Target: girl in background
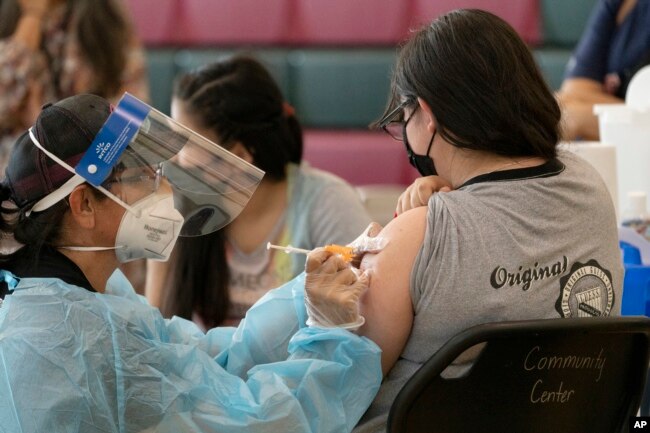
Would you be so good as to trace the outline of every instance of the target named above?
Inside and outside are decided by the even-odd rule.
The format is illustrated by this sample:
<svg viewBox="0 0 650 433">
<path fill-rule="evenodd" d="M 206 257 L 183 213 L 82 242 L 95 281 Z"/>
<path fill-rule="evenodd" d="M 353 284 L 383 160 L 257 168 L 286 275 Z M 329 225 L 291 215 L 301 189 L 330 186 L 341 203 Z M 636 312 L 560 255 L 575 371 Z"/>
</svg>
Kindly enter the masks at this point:
<svg viewBox="0 0 650 433">
<path fill-rule="evenodd" d="M 222 324 L 237 324 L 250 306 L 270 289 L 290 280 L 304 270 L 305 257 L 267 249 L 267 242 L 310 249 L 332 243 L 346 244 L 353 240 L 371 221 L 354 189 L 340 178 L 301 164 L 303 147 L 301 127 L 291 106 L 285 102 L 280 90 L 267 70 L 254 58 L 238 56 L 211 64 L 183 76 L 176 82 L 172 104 L 172 117 L 266 172 L 264 178 L 246 208 L 230 225 L 208 236 L 180 239 L 169 262 L 148 262 L 146 296 L 153 305 L 160 307 L 163 315 L 191 318 L 202 327 L 209 328 Z"/>
</svg>

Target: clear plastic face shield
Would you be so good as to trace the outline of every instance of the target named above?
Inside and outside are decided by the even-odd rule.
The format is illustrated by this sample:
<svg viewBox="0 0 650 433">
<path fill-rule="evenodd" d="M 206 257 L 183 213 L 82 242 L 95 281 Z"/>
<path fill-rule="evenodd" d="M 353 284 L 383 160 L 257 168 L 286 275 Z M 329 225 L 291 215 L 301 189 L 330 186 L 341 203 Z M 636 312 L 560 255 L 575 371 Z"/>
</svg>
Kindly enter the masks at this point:
<svg viewBox="0 0 650 433">
<path fill-rule="evenodd" d="M 41 211 L 67 196 L 79 183 L 88 182 L 125 208 L 134 220 L 146 220 L 148 212 L 160 221 L 167 219 L 180 236 L 200 236 L 216 231 L 231 222 L 244 208 L 262 179 L 264 172 L 196 133 L 127 93 L 123 97 L 100 130 L 93 142 L 76 167 L 72 168 L 41 146 L 30 129 L 31 140 L 49 156 L 76 174 L 64 185 L 34 205 L 32 211 Z M 155 242 L 162 231 L 145 224 L 147 241 Z"/>
<path fill-rule="evenodd" d="M 197 236 L 211 233 L 223 227 L 233 220 L 246 205 L 265 173 L 127 93 L 122 98 L 103 126 L 90 147 L 74 170 L 84 180 L 99 188 L 129 211 L 137 214 L 134 204 L 153 194 L 173 192 L 174 206 L 184 219 L 180 236 Z"/>
</svg>

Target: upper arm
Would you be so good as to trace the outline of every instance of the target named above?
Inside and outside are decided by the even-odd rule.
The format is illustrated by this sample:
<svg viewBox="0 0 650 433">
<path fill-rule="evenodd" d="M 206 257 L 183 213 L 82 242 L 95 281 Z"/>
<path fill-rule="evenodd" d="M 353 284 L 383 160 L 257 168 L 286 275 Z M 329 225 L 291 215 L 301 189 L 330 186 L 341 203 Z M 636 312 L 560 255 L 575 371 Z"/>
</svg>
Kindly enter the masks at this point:
<svg viewBox="0 0 650 433">
<path fill-rule="evenodd" d="M 622 103 L 621 99 L 606 92 L 602 83 L 589 78 L 577 77 L 565 79 L 560 90 L 558 92 L 558 101 L 562 107 L 574 103 L 595 104 Z"/>
<path fill-rule="evenodd" d="M 361 269 L 369 269 L 371 274 L 369 289 L 361 299 L 361 313 L 367 320 L 359 333 L 376 342 L 382 348 L 382 368 L 384 375 L 391 369 L 401 353 L 409 337 L 414 315 L 410 292 L 410 277 L 415 259 L 422 245 L 426 228 L 427 214 L 427 207 L 418 207 L 404 213 L 389 223 L 379 235 L 387 240 L 387 244 L 379 254 L 367 254 L 362 260 Z"/>
</svg>

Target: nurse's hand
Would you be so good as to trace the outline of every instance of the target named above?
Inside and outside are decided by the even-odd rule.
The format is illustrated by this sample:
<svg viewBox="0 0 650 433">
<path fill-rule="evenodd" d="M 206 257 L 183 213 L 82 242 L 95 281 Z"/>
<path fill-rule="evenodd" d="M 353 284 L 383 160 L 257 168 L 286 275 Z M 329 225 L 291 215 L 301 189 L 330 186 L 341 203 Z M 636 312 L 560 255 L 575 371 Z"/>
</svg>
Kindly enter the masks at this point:
<svg viewBox="0 0 650 433">
<path fill-rule="evenodd" d="M 346 246 L 352 247 L 354 250 L 354 255 L 350 263 L 354 268 L 359 268 L 361 261 L 366 253 L 377 253 L 383 249 L 388 241 L 379 235 L 383 228 L 378 222 L 371 222 L 363 232 L 353 241 Z"/>
<path fill-rule="evenodd" d="M 308 254 L 306 265 L 305 302 L 308 315 L 307 326 L 330 328 L 335 327 L 341 327 L 352 331 L 357 329 L 366 321 L 359 313 L 359 298 L 368 287 L 369 283 L 369 276 L 366 272 L 358 276 L 356 271 L 338 255 L 326 251 L 322 248 L 317 248 Z"/>
<path fill-rule="evenodd" d="M 447 181 L 439 176 L 424 176 L 416 179 L 399 197 L 396 209 L 396 216 L 408 210 L 422 206 L 427 206 L 430 197 L 437 192 L 447 192 L 452 190 L 452 185 Z"/>
</svg>

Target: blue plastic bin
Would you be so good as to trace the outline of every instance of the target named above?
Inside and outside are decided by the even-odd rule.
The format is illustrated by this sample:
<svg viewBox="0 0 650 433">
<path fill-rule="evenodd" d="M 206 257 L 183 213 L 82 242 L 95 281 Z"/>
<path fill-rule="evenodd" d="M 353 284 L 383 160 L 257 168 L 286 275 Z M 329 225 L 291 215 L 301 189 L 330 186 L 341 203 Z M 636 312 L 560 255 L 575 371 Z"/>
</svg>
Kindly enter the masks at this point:
<svg viewBox="0 0 650 433">
<path fill-rule="evenodd" d="M 641 259 L 639 249 L 630 244 L 624 242 L 620 242 L 621 249 L 625 271 L 623 286 L 621 305 L 621 315 L 641 315 L 650 316 L 650 266 L 645 266 L 641 264 Z"/>
<path fill-rule="evenodd" d="M 638 248 L 628 243 L 620 241 L 619 243 L 621 250 L 624 265 L 642 265 L 641 259 L 640 252 Z"/>
</svg>

